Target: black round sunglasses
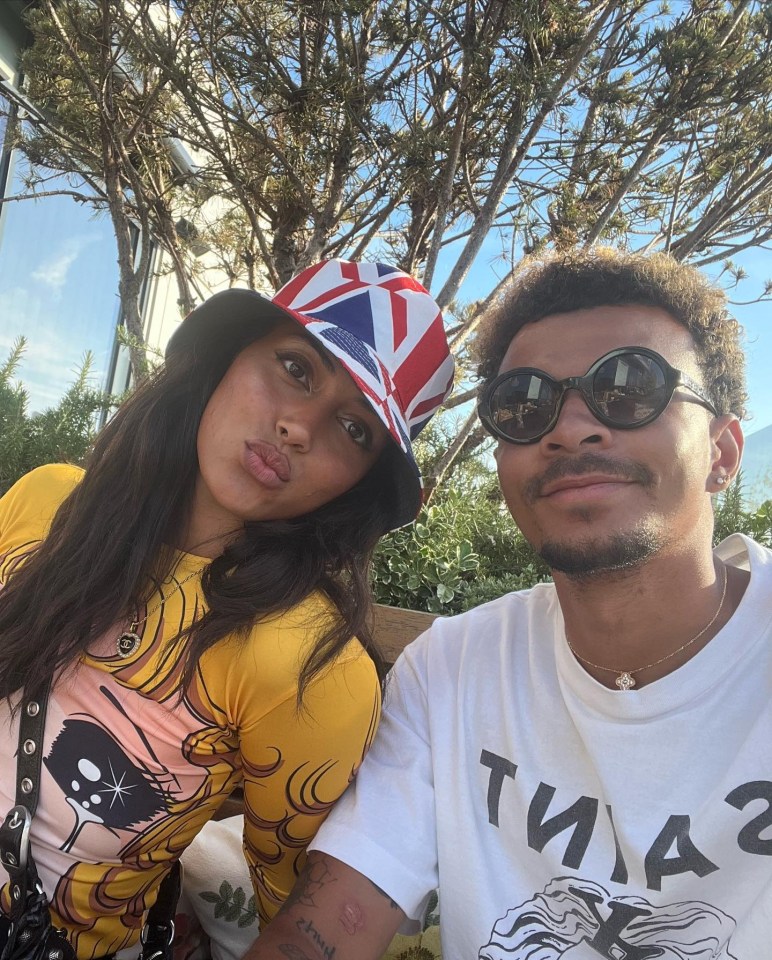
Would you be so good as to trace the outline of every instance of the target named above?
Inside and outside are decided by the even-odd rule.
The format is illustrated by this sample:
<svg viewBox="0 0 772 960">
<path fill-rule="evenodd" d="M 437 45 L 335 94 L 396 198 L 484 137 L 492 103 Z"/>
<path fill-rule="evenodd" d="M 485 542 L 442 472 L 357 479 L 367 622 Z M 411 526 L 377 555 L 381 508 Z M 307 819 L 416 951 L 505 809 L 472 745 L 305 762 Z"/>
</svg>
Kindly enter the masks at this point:
<svg viewBox="0 0 772 960">
<path fill-rule="evenodd" d="M 592 413 L 604 425 L 618 429 L 634 429 L 652 422 L 664 412 L 678 386 L 693 392 L 699 403 L 718 417 L 716 408 L 696 382 L 672 366 L 656 352 L 646 348 L 629 346 L 616 349 L 599 358 L 583 376 L 557 380 L 537 368 L 515 368 L 499 375 L 484 389 L 478 405 L 478 414 L 485 428 L 498 439 L 517 444 L 530 444 L 539 440 L 555 427 L 568 389 L 579 390 Z"/>
</svg>

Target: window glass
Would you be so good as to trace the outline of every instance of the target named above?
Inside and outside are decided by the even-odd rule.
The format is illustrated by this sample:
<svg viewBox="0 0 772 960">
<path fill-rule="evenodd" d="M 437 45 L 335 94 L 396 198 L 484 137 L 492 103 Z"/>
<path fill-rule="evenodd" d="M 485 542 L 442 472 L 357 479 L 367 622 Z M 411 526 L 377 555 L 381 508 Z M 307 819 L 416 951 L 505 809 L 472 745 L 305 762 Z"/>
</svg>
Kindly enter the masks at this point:
<svg viewBox="0 0 772 960">
<path fill-rule="evenodd" d="M 50 196 L 36 200 L 21 200 L 2 204 L 0 208 L 0 362 L 6 358 L 15 340 L 22 334 L 28 342 L 18 375 L 30 393 L 30 411 L 39 411 L 56 403 L 72 382 L 87 350 L 94 355 L 93 386 L 105 388 L 114 348 L 119 311 L 116 242 L 109 217 L 67 196 Z M 20 166 L 11 170 L 6 197 L 25 193 Z M 63 179 L 48 183 L 47 190 L 70 188 Z"/>
<path fill-rule="evenodd" d="M 5 192 L 5 184 L 8 167 L 9 157 L 4 149 L 5 136 L 7 125 L 7 120 L 6 116 L 0 114 L 0 196 L 3 196 Z M 6 105 L 4 100 L 0 99 L 0 109 L 4 109 Z"/>
</svg>

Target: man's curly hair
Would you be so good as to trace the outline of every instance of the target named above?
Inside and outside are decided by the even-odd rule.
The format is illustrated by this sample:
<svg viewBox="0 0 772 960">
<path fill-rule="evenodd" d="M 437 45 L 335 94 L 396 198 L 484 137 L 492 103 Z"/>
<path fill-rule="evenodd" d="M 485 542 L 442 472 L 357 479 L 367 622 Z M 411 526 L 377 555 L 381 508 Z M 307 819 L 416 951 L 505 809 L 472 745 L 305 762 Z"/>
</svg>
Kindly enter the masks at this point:
<svg viewBox="0 0 772 960">
<path fill-rule="evenodd" d="M 518 266 L 505 292 L 488 310 L 481 320 L 475 348 L 479 362 L 478 373 L 485 383 L 495 377 L 513 337 L 525 325 L 551 315 L 602 306 L 629 304 L 647 305 L 661 308 L 688 329 L 694 341 L 708 396 L 720 414 L 731 412 L 741 419 L 746 415 L 745 362 L 741 344 L 741 326 L 728 312 L 726 296 L 693 267 L 683 264 L 664 254 L 644 255 L 603 248 L 589 250 L 578 249 L 525 258 Z"/>
</svg>

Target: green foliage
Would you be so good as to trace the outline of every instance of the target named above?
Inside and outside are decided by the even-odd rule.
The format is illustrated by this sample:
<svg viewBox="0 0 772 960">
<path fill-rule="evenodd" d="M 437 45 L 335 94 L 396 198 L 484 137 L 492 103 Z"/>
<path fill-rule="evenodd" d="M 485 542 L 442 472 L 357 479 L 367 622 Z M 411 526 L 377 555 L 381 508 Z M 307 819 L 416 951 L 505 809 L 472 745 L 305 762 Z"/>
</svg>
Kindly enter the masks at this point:
<svg viewBox="0 0 772 960">
<path fill-rule="evenodd" d="M 146 0 L 132 4 L 37 0 L 23 14 L 32 39 L 24 54 L 25 93 L 42 111 L 12 129 L 36 171 L 82 169 L 94 184 L 106 183 L 104 160 L 121 153 L 120 176 L 126 194 L 177 253 L 194 253 L 182 231 L 169 230 L 184 216 L 231 277 L 258 278 L 263 267 L 274 285 L 323 256 L 377 255 L 423 276 L 430 287 L 440 246 L 447 250 L 452 275 L 438 297 L 447 307 L 487 234 L 495 239 L 502 273 L 514 252 L 600 240 L 662 246 L 683 259 L 715 260 L 766 240 L 772 216 L 769 139 L 772 122 L 772 40 L 769 5 L 762 1 L 688 0 L 673 6 L 657 0 L 612 4 L 596 0 L 481 0 L 476 3 L 340 0 L 325 3 Z M 197 171 L 180 174 L 168 160 L 169 137 L 195 154 Z M 222 198 L 226 216 L 198 218 L 198 193 Z M 195 271 L 195 257 L 186 257 L 185 270 Z"/>
<path fill-rule="evenodd" d="M 470 458 L 456 474 L 452 485 L 438 492 L 430 505 L 423 508 L 416 523 L 389 534 L 381 543 L 374 559 L 374 590 L 377 602 L 394 606 L 450 615 L 494 598 L 509 590 L 524 589 L 549 578 L 549 571 L 514 524 L 500 497 L 495 478 L 476 458 Z"/>
<path fill-rule="evenodd" d="M 440 922 L 439 905 L 439 900 L 437 891 L 433 891 L 429 897 L 426 909 L 423 927 L 424 932 L 432 926 L 438 926 Z"/>
<path fill-rule="evenodd" d="M 97 415 L 110 404 L 110 397 L 88 385 L 93 361 L 92 354 L 86 353 L 73 383 L 57 405 L 40 413 L 30 414 L 28 392 L 22 384 L 14 380 L 14 375 L 22 359 L 26 344 L 25 338 L 19 338 L 5 363 L 0 368 L 0 496 L 23 475 L 38 466 L 54 462 L 82 462 L 95 433 Z"/>
<path fill-rule="evenodd" d="M 716 498 L 714 537 L 714 543 L 718 543 L 734 532 L 743 533 L 765 546 L 772 547 L 772 500 L 768 500 L 760 505 L 756 510 L 748 511 L 744 510 L 744 496 L 742 472 L 725 492 Z"/>
<path fill-rule="evenodd" d="M 393 532 L 382 541 L 374 562 L 374 589 L 376 601 L 389 605 L 435 612 L 455 612 L 457 595 L 462 592 L 465 581 L 476 574 L 479 567 L 479 557 L 468 540 L 458 539 L 454 527 L 455 514 L 438 506 L 424 509 L 418 521 L 412 526 Z"/>
</svg>

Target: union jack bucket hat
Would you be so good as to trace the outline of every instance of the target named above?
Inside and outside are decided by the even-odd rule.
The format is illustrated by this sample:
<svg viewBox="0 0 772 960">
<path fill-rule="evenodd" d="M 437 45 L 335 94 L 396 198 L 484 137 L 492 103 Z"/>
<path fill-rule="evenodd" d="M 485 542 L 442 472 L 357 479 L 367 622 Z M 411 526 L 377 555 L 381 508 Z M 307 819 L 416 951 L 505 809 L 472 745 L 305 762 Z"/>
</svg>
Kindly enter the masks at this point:
<svg viewBox="0 0 772 960">
<path fill-rule="evenodd" d="M 206 343 L 250 322 L 269 324 L 290 316 L 343 365 L 382 422 L 402 455 L 392 458 L 398 502 L 390 529 L 413 521 L 422 503 L 422 479 L 410 444 L 448 396 L 453 384 L 454 364 L 447 342 L 441 311 L 431 296 L 414 278 L 396 268 L 383 264 L 328 260 L 305 269 L 269 299 L 252 290 L 231 289 L 217 293 L 192 311 L 172 336 L 166 350 L 167 361 L 180 354 L 206 348 Z"/>
</svg>

